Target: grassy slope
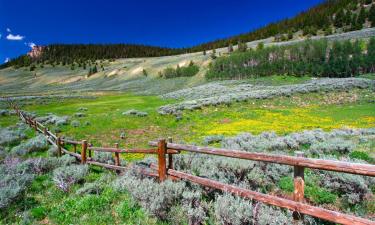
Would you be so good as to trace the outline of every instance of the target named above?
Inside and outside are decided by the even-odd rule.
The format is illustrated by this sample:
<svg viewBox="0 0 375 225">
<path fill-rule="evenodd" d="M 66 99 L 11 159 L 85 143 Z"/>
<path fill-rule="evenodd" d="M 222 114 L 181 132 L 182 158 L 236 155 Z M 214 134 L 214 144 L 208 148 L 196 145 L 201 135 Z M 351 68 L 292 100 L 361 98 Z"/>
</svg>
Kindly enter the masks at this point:
<svg viewBox="0 0 375 225">
<path fill-rule="evenodd" d="M 106 145 L 112 145 L 116 142 L 129 147 L 146 147 L 148 141 L 163 137 L 171 136 L 177 141 L 182 141 L 200 143 L 205 135 L 220 134 L 233 135 L 243 132 L 249 132 L 258 133 L 273 130 L 279 134 L 283 134 L 308 129 L 321 128 L 327 130 L 344 127 L 374 127 L 375 117 L 374 104 L 370 101 L 375 97 L 373 92 L 369 90 L 354 90 L 347 92 L 335 92 L 322 95 L 318 93 L 302 94 L 291 97 L 283 97 L 267 100 L 255 100 L 244 103 L 235 103 L 229 106 L 208 107 L 197 111 L 185 112 L 181 121 L 176 121 L 173 116 L 161 116 L 156 111 L 157 107 L 171 102 L 152 96 L 137 96 L 126 94 L 106 95 L 90 100 L 83 100 L 72 99 L 61 102 L 52 102 L 42 105 L 32 104 L 24 108 L 29 111 L 34 111 L 41 115 L 52 112 L 58 115 L 70 115 L 74 119 L 80 121 L 81 126 L 76 128 L 69 125 L 62 127 L 62 133 L 77 139 L 88 139 L 95 144 Z M 149 116 L 145 117 L 125 116 L 121 113 L 130 109 L 135 109 L 148 112 Z M 73 114 L 77 112 L 79 107 L 88 107 L 87 117 L 79 118 L 74 118 Z M 119 137 L 122 131 L 126 131 L 127 137 L 123 142 Z M 83 126 L 86 121 L 91 123 L 87 126 Z"/>
<path fill-rule="evenodd" d="M 71 71 L 70 66 L 60 66 L 52 67 L 48 65 L 31 72 L 28 68 L 19 68 L 21 69 L 7 68 L 0 71 L 0 95 L 5 93 L 12 94 L 39 93 L 49 91 L 59 91 L 64 92 L 68 90 L 80 91 L 95 90 L 116 90 L 129 91 L 130 87 L 131 81 L 135 79 L 140 79 L 144 80 L 143 69 L 147 71 L 149 78 L 157 78 L 158 72 L 168 67 L 175 67 L 178 65 L 182 66 L 187 65 L 192 59 L 201 69 L 197 76 L 191 78 L 187 78 L 174 87 L 176 89 L 204 82 L 204 75 L 211 61 L 210 52 L 205 55 L 200 52 L 173 56 L 146 58 L 139 58 L 119 59 L 112 62 L 106 61 L 98 65 L 103 64 L 105 69 L 87 79 L 86 76 L 88 69 L 77 68 Z M 331 40 L 342 39 L 346 39 L 367 38 L 375 35 L 375 28 L 365 29 L 364 30 L 332 35 L 327 37 L 317 36 L 311 39 L 327 38 Z M 268 39 L 260 40 L 247 43 L 249 47 L 255 48 L 259 42 L 264 42 L 265 46 L 272 45 L 286 45 L 304 40 L 299 37 L 294 40 L 285 42 L 273 42 L 273 37 Z M 218 56 L 228 54 L 228 48 L 221 48 L 216 50 Z M 140 89 L 150 88 L 148 85 L 139 85 Z M 36 72 L 37 77 L 33 78 Z M 164 81 L 155 81 L 159 83 Z M 238 48 L 234 45 L 234 49 Z"/>
</svg>

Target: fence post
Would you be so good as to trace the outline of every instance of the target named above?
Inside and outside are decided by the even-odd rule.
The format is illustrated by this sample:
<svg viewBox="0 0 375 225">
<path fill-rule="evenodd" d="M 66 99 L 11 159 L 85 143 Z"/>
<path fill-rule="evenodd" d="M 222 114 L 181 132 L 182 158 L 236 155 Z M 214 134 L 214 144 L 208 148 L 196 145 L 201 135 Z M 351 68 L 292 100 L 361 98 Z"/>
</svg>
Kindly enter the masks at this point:
<svg viewBox="0 0 375 225">
<path fill-rule="evenodd" d="M 47 129 L 46 126 L 43 130 L 43 134 L 46 136 L 48 136 L 47 131 Z"/>
<path fill-rule="evenodd" d="M 119 153 L 117 152 L 115 152 L 115 164 L 116 166 L 120 166 L 120 160 Z M 118 149 L 119 149 L 119 144 L 117 143 L 115 143 L 115 148 Z"/>
<path fill-rule="evenodd" d="M 38 130 L 37 127 L 38 129 L 37 122 L 34 118 L 33 122 L 34 128 L 37 133 L 38 131 Z"/>
<path fill-rule="evenodd" d="M 168 154 L 168 169 L 173 169 L 173 154 Z M 172 137 L 168 137 L 168 143 L 172 143 L 173 142 Z"/>
<path fill-rule="evenodd" d="M 75 153 L 77 153 L 76 144 L 73 144 L 74 152 Z"/>
<path fill-rule="evenodd" d="M 293 200 L 297 202 L 303 202 L 304 200 L 304 167 L 298 166 L 294 166 L 294 185 Z M 294 210 L 293 215 L 294 220 L 299 220 L 303 218 L 303 215 L 296 211 L 295 212 Z M 298 151 L 294 154 L 298 157 L 305 157 L 303 152 Z"/>
<path fill-rule="evenodd" d="M 57 153 L 58 157 L 61 157 L 62 153 L 61 148 L 61 138 L 59 137 L 57 137 L 56 141 L 57 149 Z"/>
<path fill-rule="evenodd" d="M 166 172 L 167 174 L 166 165 L 166 143 L 165 139 L 160 139 L 158 142 L 158 169 L 159 181 L 162 182 L 166 180 Z"/>
<path fill-rule="evenodd" d="M 87 141 L 85 140 L 83 140 L 82 143 L 81 159 L 81 164 L 86 164 L 86 159 L 87 145 Z"/>
<path fill-rule="evenodd" d="M 89 158 L 93 157 L 92 156 L 92 152 L 89 148 L 88 153 Z M 92 147 L 90 146 L 92 146 L 91 142 L 88 146 Z"/>
</svg>

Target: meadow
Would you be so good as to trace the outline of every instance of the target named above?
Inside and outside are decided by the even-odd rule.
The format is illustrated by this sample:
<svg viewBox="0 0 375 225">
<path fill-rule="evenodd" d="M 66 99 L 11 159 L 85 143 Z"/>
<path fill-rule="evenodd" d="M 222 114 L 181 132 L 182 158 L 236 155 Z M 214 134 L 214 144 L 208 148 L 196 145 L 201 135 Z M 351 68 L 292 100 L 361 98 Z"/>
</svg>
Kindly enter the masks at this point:
<svg viewBox="0 0 375 225">
<path fill-rule="evenodd" d="M 374 91 L 370 88 L 349 88 L 296 93 L 290 96 L 276 96 L 266 99 L 248 99 L 244 101 L 234 101 L 227 104 L 205 106 L 198 109 L 185 110 L 177 114 L 159 114 L 158 109 L 163 106 L 180 103 L 181 99 L 167 98 L 163 95 L 144 95 L 107 91 L 89 92 L 90 98 L 64 98 L 54 97 L 17 100 L 22 109 L 40 118 L 53 114 L 59 117 L 68 116 L 67 123 L 62 125 L 48 124 L 49 128 L 62 136 L 78 140 L 85 139 L 97 146 L 113 146 L 118 142 L 121 147 L 148 148 L 148 142 L 160 138 L 172 137 L 174 142 L 218 146 L 230 149 L 292 155 L 297 150 L 304 151 L 307 157 L 323 158 L 328 157 L 356 162 L 374 163 L 375 155 L 373 128 L 375 124 Z M 0 216 L 1 223 L 33 224 L 37 223 L 52 224 L 186 224 L 196 221 L 205 224 L 220 224 L 228 221 L 232 224 L 245 224 L 257 219 L 260 224 L 284 223 L 291 220 L 291 212 L 263 205 L 257 207 L 249 201 L 216 192 L 208 192 L 203 188 L 183 182 L 167 182 L 160 184 L 149 178 L 138 177 L 130 172 L 118 177 L 102 168 L 75 165 L 75 160 L 68 157 L 54 158 L 50 149 L 19 155 L 26 163 L 19 165 L 11 160 L 5 160 L 0 172 L 12 174 L 1 179 L 15 176 L 14 171 L 27 169 L 27 173 L 18 174 L 21 180 L 15 190 L 20 193 Z M 231 159 L 225 159 L 206 156 L 197 157 L 193 154 L 180 154 L 175 161 L 176 169 L 265 193 L 270 193 L 287 198 L 292 197 L 293 184 L 290 167 Z M 373 193 L 375 189 L 373 180 L 358 176 L 306 170 L 306 199 L 312 204 L 353 214 L 370 219 L 375 208 Z M 311 79 L 304 77 L 272 77 L 250 80 L 244 84 L 257 85 L 277 85 L 300 84 Z M 155 162 L 155 158 L 145 158 L 144 154 L 123 155 L 122 165 Z M 5 152 L 12 152 L 37 137 L 31 128 L 24 131 L 28 139 L 4 147 Z M 0 118 L 0 131 L 19 122 L 16 116 L 8 115 Z M 78 176 L 68 189 L 61 189 L 59 176 L 71 176 Z M 311 224 L 323 222 L 309 217 L 304 218 Z M 233 81 L 229 86 L 243 85 L 245 81 Z M 112 155 L 95 156 L 106 160 Z M 204 92 L 196 92 L 194 96 L 206 95 Z M 38 163 L 38 156 L 43 159 L 45 163 Z M 76 171 L 84 170 L 80 177 Z M 366 77 L 373 80 L 373 74 Z M 2 101 L 1 108 L 7 107 Z M 125 139 L 120 138 L 121 134 L 125 134 Z M 339 187 L 348 188 L 349 192 Z M 28 179 L 24 184 L 22 179 Z"/>
</svg>

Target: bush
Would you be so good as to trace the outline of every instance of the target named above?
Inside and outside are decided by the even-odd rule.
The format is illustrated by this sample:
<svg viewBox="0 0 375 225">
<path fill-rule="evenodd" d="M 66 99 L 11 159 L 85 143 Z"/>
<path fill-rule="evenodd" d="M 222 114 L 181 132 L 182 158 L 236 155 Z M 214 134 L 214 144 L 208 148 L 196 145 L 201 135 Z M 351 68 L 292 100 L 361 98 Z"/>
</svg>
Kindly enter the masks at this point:
<svg viewBox="0 0 375 225">
<path fill-rule="evenodd" d="M 139 111 L 134 109 L 130 109 L 132 110 L 129 110 L 125 112 L 122 113 L 122 115 L 134 115 L 140 117 L 144 117 L 148 115 L 148 113 L 146 112 Z"/>
<path fill-rule="evenodd" d="M 32 217 L 38 220 L 40 220 L 46 217 L 47 215 L 47 209 L 45 207 L 39 206 L 41 207 L 37 207 L 30 210 L 30 213 Z"/>
<path fill-rule="evenodd" d="M 349 154 L 349 157 L 353 159 L 357 159 L 366 161 L 373 164 L 374 160 L 367 152 L 358 151 L 354 151 Z"/>
<path fill-rule="evenodd" d="M 0 209 L 6 208 L 10 204 L 20 196 L 32 182 L 35 176 L 31 173 L 33 169 L 31 163 L 23 163 L 20 159 L 14 158 L 8 158 L 4 160 L 4 164 L 0 164 Z"/>
<path fill-rule="evenodd" d="M 328 139 L 327 141 L 323 142 L 317 142 L 312 144 L 310 148 L 310 152 L 317 155 L 322 154 L 347 154 L 351 152 L 354 148 L 355 146 L 353 142 L 339 138 L 334 138 L 336 139 Z"/>
<path fill-rule="evenodd" d="M 95 152 L 95 153 L 93 157 L 94 160 L 101 163 L 112 164 L 112 165 L 114 164 L 114 160 L 111 152 Z"/>
<path fill-rule="evenodd" d="M 53 180 L 56 186 L 60 189 L 65 192 L 69 192 L 71 185 L 83 180 L 86 175 L 87 175 L 88 171 L 88 166 L 86 165 L 70 165 L 72 166 L 68 166 L 60 167 L 58 168 L 53 171 Z"/>
<path fill-rule="evenodd" d="M 322 188 L 315 186 L 306 186 L 305 191 L 305 196 L 310 199 L 314 202 L 320 204 L 327 204 L 334 203 L 336 200 L 337 196 L 328 191 L 324 188 Z"/>
<path fill-rule="evenodd" d="M 169 180 L 159 184 L 150 179 L 144 179 L 142 180 L 131 175 L 128 172 L 126 175 L 119 178 L 115 181 L 114 186 L 116 190 L 123 191 L 129 191 L 132 197 L 139 202 L 142 207 L 147 210 L 150 214 L 155 216 L 160 219 L 164 220 L 168 218 L 168 213 L 172 207 L 178 203 L 182 197 L 183 190 L 185 189 L 185 184 L 181 182 L 173 182 Z"/>
<path fill-rule="evenodd" d="M 78 120 L 74 120 L 69 124 L 73 127 L 75 127 L 75 128 L 80 126 L 80 122 Z"/>
<path fill-rule="evenodd" d="M 267 206 L 263 204 L 262 203 L 257 212 L 258 218 L 257 216 L 258 222 L 259 224 L 276 225 L 286 225 L 291 223 L 289 222 L 293 220 L 291 211 L 286 211 L 286 213 L 285 214 L 283 209 L 282 209 L 271 206 Z"/>
<path fill-rule="evenodd" d="M 76 191 L 76 194 L 80 195 L 89 194 L 100 194 L 108 184 L 112 181 L 113 178 L 114 177 L 109 174 L 104 174 L 97 180 L 91 183 L 85 183 L 83 187 L 82 187 Z"/>
<path fill-rule="evenodd" d="M 253 207 L 250 201 L 238 197 L 234 197 L 231 195 L 226 194 L 222 196 L 218 196 L 214 204 L 215 216 L 216 219 L 219 224 L 244 225 L 249 224 L 253 224 Z"/>
<path fill-rule="evenodd" d="M 0 146 L 4 146 L 13 145 L 18 143 L 22 140 L 26 138 L 26 134 L 25 133 L 28 128 L 24 125 L 17 125 L 17 126 L 0 129 Z"/>
<path fill-rule="evenodd" d="M 47 150 L 49 146 L 47 139 L 42 135 L 39 135 L 35 137 L 26 141 L 15 147 L 11 149 L 12 154 L 20 155 L 24 155 L 28 153 L 42 151 Z"/>
<path fill-rule="evenodd" d="M 324 78 L 320 79 L 314 79 L 302 84 L 284 85 L 263 87 L 260 89 L 255 86 L 237 82 L 239 81 L 225 81 L 206 84 L 191 88 L 188 88 L 163 95 L 164 98 L 185 99 L 185 101 L 173 104 L 161 106 L 157 111 L 161 114 L 177 114 L 179 111 L 200 109 L 206 106 L 212 106 L 228 104 L 235 102 L 245 101 L 251 99 L 268 99 L 283 96 L 290 96 L 297 93 L 306 93 L 322 91 L 349 90 L 355 88 L 367 88 L 375 86 L 375 81 L 367 79 L 357 78 L 344 78 L 340 79 Z"/>
</svg>

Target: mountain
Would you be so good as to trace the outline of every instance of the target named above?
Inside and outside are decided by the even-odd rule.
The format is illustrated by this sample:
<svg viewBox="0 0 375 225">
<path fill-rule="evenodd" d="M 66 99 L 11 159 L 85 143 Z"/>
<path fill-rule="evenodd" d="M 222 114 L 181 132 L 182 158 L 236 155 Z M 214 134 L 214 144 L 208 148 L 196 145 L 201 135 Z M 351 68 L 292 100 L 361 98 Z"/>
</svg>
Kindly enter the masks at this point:
<svg viewBox="0 0 375 225">
<path fill-rule="evenodd" d="M 375 3 L 371 0 L 327 0 L 322 3 L 289 19 L 285 19 L 247 33 L 242 34 L 227 38 L 217 40 L 188 48 L 170 48 L 140 45 L 124 44 L 102 44 L 98 45 L 94 44 L 87 45 L 83 44 L 54 44 L 43 47 L 42 54 L 38 54 L 36 58 L 24 55 L 10 61 L 0 66 L 1 69 L 10 66 L 22 67 L 23 66 L 29 66 L 34 63 L 60 64 L 64 65 L 69 64 L 83 66 L 96 60 L 141 57 L 149 57 L 173 55 L 203 51 L 266 38 L 273 37 L 275 41 L 285 41 L 298 38 L 319 35 L 326 35 L 357 30 L 368 27 L 375 26 Z"/>
</svg>

